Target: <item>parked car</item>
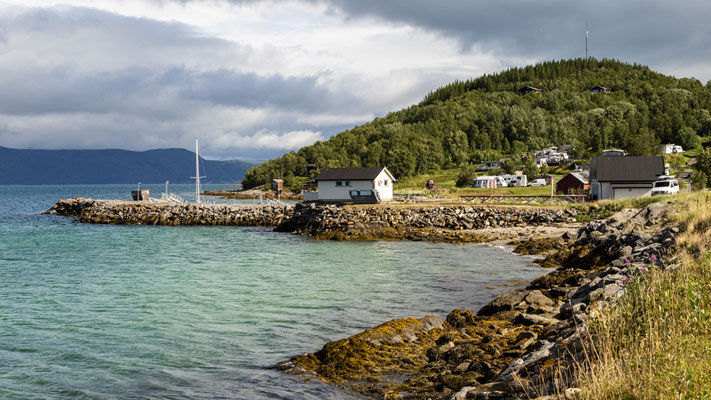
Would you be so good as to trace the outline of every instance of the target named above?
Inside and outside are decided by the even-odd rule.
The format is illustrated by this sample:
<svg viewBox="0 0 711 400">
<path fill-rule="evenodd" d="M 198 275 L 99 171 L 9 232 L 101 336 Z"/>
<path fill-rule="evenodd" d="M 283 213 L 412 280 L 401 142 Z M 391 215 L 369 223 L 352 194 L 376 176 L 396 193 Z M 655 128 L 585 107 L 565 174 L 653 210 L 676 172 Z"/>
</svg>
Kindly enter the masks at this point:
<svg viewBox="0 0 711 400">
<path fill-rule="evenodd" d="M 546 186 L 546 181 L 544 178 L 540 178 L 532 181 L 526 186 L 531 187 L 539 187 Z"/>
<path fill-rule="evenodd" d="M 661 176 L 654 184 L 651 195 L 668 194 L 674 194 L 679 193 L 679 184 L 677 180 L 672 176 Z"/>
</svg>

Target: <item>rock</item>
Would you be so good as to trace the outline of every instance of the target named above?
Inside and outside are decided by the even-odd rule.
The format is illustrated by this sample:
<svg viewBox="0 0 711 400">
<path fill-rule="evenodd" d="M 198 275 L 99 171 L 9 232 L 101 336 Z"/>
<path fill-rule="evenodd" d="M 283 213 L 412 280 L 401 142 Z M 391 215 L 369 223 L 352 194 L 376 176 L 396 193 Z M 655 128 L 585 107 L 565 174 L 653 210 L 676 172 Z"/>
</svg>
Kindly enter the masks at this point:
<svg viewBox="0 0 711 400">
<path fill-rule="evenodd" d="M 582 390 L 579 388 L 568 388 L 564 390 L 564 396 L 565 400 L 575 400 Z"/>
<path fill-rule="evenodd" d="M 545 326 L 555 324 L 561 322 L 554 318 L 547 317 L 539 315 L 531 314 L 521 313 L 512 321 L 516 324 L 527 326 L 536 325 L 541 325 Z"/>
<path fill-rule="evenodd" d="M 467 309 L 455 309 L 447 316 L 446 320 L 449 325 L 455 328 L 461 328 L 470 325 L 474 324 L 474 316 L 472 311 Z"/>
<path fill-rule="evenodd" d="M 461 363 L 455 367 L 455 371 L 458 373 L 462 373 L 468 371 L 469 367 L 471 363 L 469 362 L 463 362 Z"/>
<path fill-rule="evenodd" d="M 525 296 L 524 301 L 529 304 L 528 312 L 533 312 L 538 310 L 549 311 L 552 309 L 555 304 L 555 302 L 549 298 L 542 294 L 540 290 L 532 290 Z"/>
<path fill-rule="evenodd" d="M 517 289 L 499 296 L 494 300 L 483 307 L 477 314 L 479 316 L 489 316 L 501 311 L 510 311 L 514 310 L 515 306 L 522 302 L 529 292 L 525 289 Z"/>
</svg>

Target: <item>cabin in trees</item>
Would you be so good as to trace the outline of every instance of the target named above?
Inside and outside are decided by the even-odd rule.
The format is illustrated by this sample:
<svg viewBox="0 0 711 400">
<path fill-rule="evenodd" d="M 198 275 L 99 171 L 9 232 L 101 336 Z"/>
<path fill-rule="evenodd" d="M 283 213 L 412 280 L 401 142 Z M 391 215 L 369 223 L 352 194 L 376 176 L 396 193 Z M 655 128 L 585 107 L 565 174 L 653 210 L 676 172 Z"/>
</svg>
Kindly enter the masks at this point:
<svg viewBox="0 0 711 400">
<path fill-rule="evenodd" d="M 517 92 L 522 95 L 532 93 L 540 93 L 542 90 L 538 88 L 530 86 L 527 85 L 520 88 Z"/>
<path fill-rule="evenodd" d="M 556 192 L 563 194 L 581 193 L 590 189 L 589 177 L 588 173 L 582 172 L 572 172 L 560 179 L 556 184 Z"/>
<path fill-rule="evenodd" d="M 594 87 L 590 90 L 592 94 L 593 93 L 609 93 L 613 91 L 609 88 L 603 86 L 599 86 L 599 85 Z"/>
<path fill-rule="evenodd" d="M 303 192 L 304 201 L 335 202 L 373 202 L 388 201 L 393 198 L 393 183 L 397 181 L 386 167 L 376 167 L 372 168 L 327 168 L 322 170 L 314 180 L 318 184 L 317 192 Z"/>
<path fill-rule="evenodd" d="M 634 197 L 650 196 L 655 181 L 666 172 L 663 157 L 659 156 L 599 156 L 591 160 L 590 181 L 591 195 L 593 200 L 612 199 L 620 199 Z"/>
</svg>

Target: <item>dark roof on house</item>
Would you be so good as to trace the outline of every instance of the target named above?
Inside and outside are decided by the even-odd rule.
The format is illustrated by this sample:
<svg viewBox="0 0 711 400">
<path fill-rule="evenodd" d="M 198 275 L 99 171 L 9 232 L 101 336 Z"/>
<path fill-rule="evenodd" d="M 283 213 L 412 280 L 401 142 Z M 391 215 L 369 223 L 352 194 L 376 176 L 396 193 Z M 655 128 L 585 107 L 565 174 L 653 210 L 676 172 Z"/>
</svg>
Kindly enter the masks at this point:
<svg viewBox="0 0 711 400">
<path fill-rule="evenodd" d="M 315 179 L 315 181 L 348 180 L 374 180 L 385 167 L 373 167 L 371 168 L 329 168 L 323 169 Z M 395 178 L 386 170 L 395 182 Z"/>
<path fill-rule="evenodd" d="M 657 177 L 664 174 L 664 159 L 660 156 L 638 156 L 608 157 L 600 156 L 591 160 L 591 170 L 590 177 L 600 182 L 648 182 L 655 181 Z"/>
</svg>

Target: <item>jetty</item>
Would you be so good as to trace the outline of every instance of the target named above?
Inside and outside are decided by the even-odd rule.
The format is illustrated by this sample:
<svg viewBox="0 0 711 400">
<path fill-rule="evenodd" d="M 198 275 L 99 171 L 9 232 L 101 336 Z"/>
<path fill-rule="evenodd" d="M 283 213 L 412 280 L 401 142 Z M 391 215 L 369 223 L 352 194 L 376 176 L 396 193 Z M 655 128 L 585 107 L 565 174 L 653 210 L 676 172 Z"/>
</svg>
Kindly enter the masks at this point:
<svg viewBox="0 0 711 400">
<path fill-rule="evenodd" d="M 166 225 L 170 226 L 191 225 L 258 226 L 278 226 L 291 216 L 294 206 L 289 204 L 210 204 L 206 203 L 186 204 L 171 202 L 130 201 L 114 200 L 102 200 L 83 198 L 72 198 L 59 201 L 50 209 L 42 213 L 74 217 L 78 221 L 83 223 L 129 225 Z"/>
</svg>

